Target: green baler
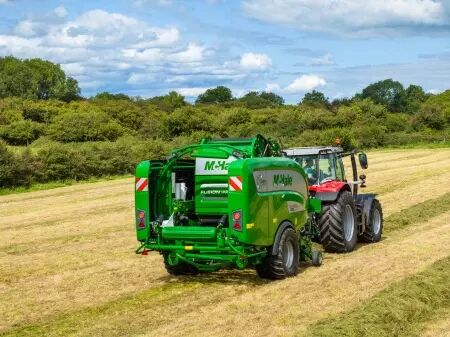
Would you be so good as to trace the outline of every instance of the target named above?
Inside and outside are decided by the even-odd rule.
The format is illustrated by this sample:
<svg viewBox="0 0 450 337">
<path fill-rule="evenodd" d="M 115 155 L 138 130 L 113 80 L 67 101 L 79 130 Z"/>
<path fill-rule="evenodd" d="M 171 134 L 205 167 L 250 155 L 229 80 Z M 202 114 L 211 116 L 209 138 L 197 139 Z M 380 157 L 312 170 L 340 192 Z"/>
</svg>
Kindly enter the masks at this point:
<svg viewBox="0 0 450 337">
<path fill-rule="evenodd" d="M 159 251 L 163 256 L 167 272 L 177 275 L 217 270 L 224 267 L 244 268 L 254 266 L 261 277 L 278 279 L 297 274 L 299 261 L 309 258 L 317 265 L 321 263 L 321 254 L 311 250 L 312 227 L 310 219 L 320 211 L 320 201 L 309 197 L 307 189 L 306 177 L 301 167 L 293 160 L 281 157 L 281 152 L 277 143 L 258 136 L 248 139 L 204 139 L 198 144 L 186 146 L 174 151 L 167 160 L 144 161 L 136 167 L 135 190 L 136 222 L 137 239 L 142 243 L 136 252 L 145 254 L 151 250 Z"/>
</svg>

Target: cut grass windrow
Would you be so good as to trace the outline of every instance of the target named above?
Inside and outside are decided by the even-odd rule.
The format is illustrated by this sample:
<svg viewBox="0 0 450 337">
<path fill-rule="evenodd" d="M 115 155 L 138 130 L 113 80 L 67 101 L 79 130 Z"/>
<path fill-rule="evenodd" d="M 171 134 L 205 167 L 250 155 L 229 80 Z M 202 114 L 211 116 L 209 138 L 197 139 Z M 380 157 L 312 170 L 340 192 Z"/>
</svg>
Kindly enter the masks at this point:
<svg viewBox="0 0 450 337">
<path fill-rule="evenodd" d="M 392 214 L 385 218 L 384 229 L 384 234 L 388 234 L 413 224 L 423 222 L 434 217 L 447 212 L 450 210 L 450 193 L 447 193 L 435 199 L 430 199 L 424 202 L 415 205 L 408 208 Z"/>
<path fill-rule="evenodd" d="M 308 329 L 307 335 L 316 337 L 339 336 L 372 336 L 376 337 L 391 336 L 419 336 L 425 323 L 436 318 L 437 313 L 450 307 L 450 256 L 434 263 L 422 272 L 391 285 L 349 312 L 345 312 L 323 319 L 312 325 Z"/>
</svg>

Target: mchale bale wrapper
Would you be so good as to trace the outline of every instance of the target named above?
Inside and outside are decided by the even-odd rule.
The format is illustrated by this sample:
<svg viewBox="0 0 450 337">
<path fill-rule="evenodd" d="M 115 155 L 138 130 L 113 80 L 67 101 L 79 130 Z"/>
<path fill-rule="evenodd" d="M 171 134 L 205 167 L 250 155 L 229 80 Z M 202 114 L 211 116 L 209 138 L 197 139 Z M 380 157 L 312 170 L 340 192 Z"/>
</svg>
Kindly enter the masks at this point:
<svg viewBox="0 0 450 337">
<path fill-rule="evenodd" d="M 298 274 L 299 261 L 312 260 L 313 265 L 320 265 L 322 261 L 321 253 L 312 251 L 311 239 L 314 235 L 313 220 L 322 212 L 320 200 L 309 196 L 306 176 L 302 168 L 296 161 L 282 157 L 279 144 L 259 136 L 249 139 L 229 139 L 203 140 L 198 144 L 186 146 L 174 151 L 167 160 L 142 161 L 136 168 L 135 197 L 137 238 L 142 244 L 135 252 L 144 254 L 148 251 L 158 251 L 162 254 L 167 271 L 174 275 L 209 272 L 232 267 L 240 269 L 254 267 L 261 278 L 280 279 Z"/>
<path fill-rule="evenodd" d="M 286 156 L 298 162 L 308 176 L 309 195 L 320 200 L 322 204 L 322 211 L 318 216 L 314 216 L 312 229 L 314 240 L 322 243 L 325 251 L 339 253 L 350 252 L 355 248 L 357 241 L 371 243 L 380 241 L 383 228 L 383 215 L 381 205 L 375 194 L 368 193 L 358 194 L 358 186 L 365 187 L 366 176 L 363 174 L 358 177 L 356 158 L 357 153 L 361 168 L 367 169 L 368 165 L 367 156 L 363 153 L 355 150 L 345 153 L 341 147 L 329 146 L 331 147 L 301 147 L 288 149 L 283 151 Z M 346 178 L 342 157 L 350 157 L 352 168 L 352 182 Z"/>
</svg>

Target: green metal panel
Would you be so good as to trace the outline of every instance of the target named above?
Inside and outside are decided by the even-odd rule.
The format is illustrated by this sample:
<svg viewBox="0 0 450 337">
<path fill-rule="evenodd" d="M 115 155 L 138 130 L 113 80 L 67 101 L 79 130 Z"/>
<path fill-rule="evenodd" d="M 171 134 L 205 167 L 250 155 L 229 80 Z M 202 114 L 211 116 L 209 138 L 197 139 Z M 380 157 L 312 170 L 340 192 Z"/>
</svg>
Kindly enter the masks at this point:
<svg viewBox="0 0 450 337">
<path fill-rule="evenodd" d="M 209 227 L 203 226 L 205 227 L 195 226 L 178 226 L 174 227 L 162 227 L 162 237 L 165 239 L 188 240 L 208 240 L 216 238 L 216 232 L 217 232 L 215 227 Z"/>
<path fill-rule="evenodd" d="M 242 208 L 243 226 L 242 231 L 234 231 L 234 235 L 243 243 L 261 246 L 269 246 L 273 244 L 274 238 L 279 225 L 284 221 L 290 221 L 297 230 L 307 222 L 307 207 L 308 195 L 306 187 L 306 177 L 300 166 L 292 160 L 284 158 L 254 158 L 235 161 L 229 165 L 229 177 L 241 176 L 243 180 L 242 185 L 242 191 L 229 191 L 229 218 L 232 219 L 232 212 Z"/>
</svg>

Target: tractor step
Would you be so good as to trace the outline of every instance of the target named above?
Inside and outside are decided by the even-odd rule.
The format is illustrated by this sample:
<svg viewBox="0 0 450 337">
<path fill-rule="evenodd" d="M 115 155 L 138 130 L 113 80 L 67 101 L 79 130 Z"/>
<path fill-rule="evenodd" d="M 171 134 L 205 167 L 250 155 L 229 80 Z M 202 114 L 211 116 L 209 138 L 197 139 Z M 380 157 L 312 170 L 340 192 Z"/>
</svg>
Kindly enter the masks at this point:
<svg viewBox="0 0 450 337">
<path fill-rule="evenodd" d="M 190 226 L 176 226 L 172 227 L 162 227 L 162 236 L 164 239 L 181 240 L 208 240 L 215 239 L 217 231 L 215 227 Z"/>
</svg>

